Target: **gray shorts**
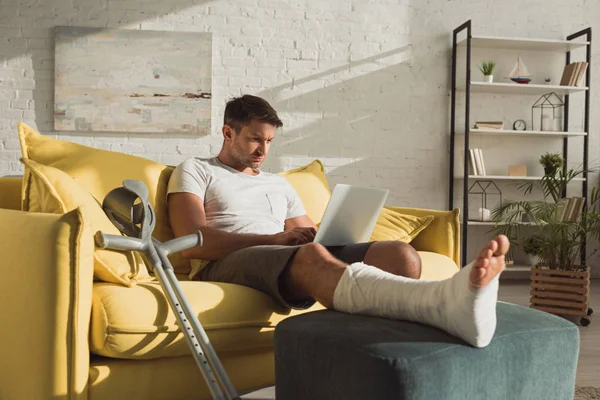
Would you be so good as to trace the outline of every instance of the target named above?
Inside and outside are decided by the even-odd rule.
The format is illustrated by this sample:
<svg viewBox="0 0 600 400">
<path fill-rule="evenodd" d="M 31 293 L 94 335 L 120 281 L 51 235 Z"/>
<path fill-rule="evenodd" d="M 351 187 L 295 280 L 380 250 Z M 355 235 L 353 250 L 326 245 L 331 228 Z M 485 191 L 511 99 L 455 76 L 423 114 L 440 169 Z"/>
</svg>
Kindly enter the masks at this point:
<svg viewBox="0 0 600 400">
<path fill-rule="evenodd" d="M 282 296 L 279 285 L 279 279 L 285 269 L 289 265 L 300 246 L 274 246 L 266 245 L 250 247 L 236 251 L 218 260 L 212 261 L 199 271 L 194 279 L 202 281 L 222 282 L 243 285 L 259 290 L 269 295 L 280 304 L 287 308 L 303 309 L 310 308 L 315 302 L 313 298 L 297 303 L 291 303 Z M 372 242 L 341 246 L 331 246 L 326 248 L 335 257 L 348 264 L 363 261 L 366 253 Z"/>
</svg>

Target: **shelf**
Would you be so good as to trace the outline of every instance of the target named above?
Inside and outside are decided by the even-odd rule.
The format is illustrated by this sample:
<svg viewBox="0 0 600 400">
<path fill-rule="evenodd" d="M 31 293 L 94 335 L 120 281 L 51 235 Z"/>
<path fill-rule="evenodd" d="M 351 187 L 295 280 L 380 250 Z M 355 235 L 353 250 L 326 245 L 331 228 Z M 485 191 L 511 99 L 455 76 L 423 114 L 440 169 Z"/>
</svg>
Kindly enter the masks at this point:
<svg viewBox="0 0 600 400">
<path fill-rule="evenodd" d="M 473 226 L 495 226 L 495 223 L 490 221 L 468 221 L 468 225 Z M 527 226 L 535 226 L 535 223 L 529 222 L 522 222 L 518 224 L 520 225 Z M 506 223 L 501 223 L 497 225 L 506 225 Z"/>
<path fill-rule="evenodd" d="M 470 129 L 470 135 L 485 136 L 517 136 L 540 137 L 548 138 L 549 137 L 559 138 L 574 137 L 578 137 L 587 136 L 587 132 L 567 132 L 545 131 L 523 131 L 509 130 L 487 129 Z M 464 133 L 458 133 L 458 135 L 464 135 Z"/>
<path fill-rule="evenodd" d="M 528 176 L 495 176 L 497 175 L 481 176 L 469 175 L 468 177 L 469 179 L 496 180 L 503 180 L 526 181 L 540 181 L 544 177 Z M 584 178 L 574 178 L 570 181 L 584 181 Z M 463 179 L 463 176 L 455 176 L 455 179 Z"/>
<path fill-rule="evenodd" d="M 483 36 L 471 36 L 471 48 L 489 48 L 494 49 L 517 50 L 546 51 L 562 52 L 571 51 L 586 46 L 590 42 L 584 41 L 576 41 L 556 40 L 540 39 L 518 38 L 497 37 Z M 466 47 L 467 39 L 465 38 L 458 43 L 458 47 Z"/>
<path fill-rule="evenodd" d="M 587 87 L 564 86 L 556 85 L 523 84 L 513 83 L 491 83 L 472 81 L 470 89 L 474 93 L 492 93 L 515 94 L 524 94 L 539 95 L 551 92 L 554 92 L 558 95 L 564 95 L 587 91 Z M 463 86 L 456 89 L 465 92 L 465 87 Z"/>
</svg>

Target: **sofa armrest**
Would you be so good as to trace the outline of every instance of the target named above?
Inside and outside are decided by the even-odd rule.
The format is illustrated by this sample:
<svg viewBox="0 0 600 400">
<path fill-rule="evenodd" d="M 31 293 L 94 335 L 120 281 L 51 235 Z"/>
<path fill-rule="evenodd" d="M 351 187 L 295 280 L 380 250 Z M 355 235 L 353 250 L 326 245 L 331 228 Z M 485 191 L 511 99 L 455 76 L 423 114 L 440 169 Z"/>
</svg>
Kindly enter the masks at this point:
<svg viewBox="0 0 600 400">
<path fill-rule="evenodd" d="M 37 213 L 0 209 L 0 298 L 2 306 L 0 313 L 0 395 L 2 400 L 41 399 L 86 399 L 89 365 L 88 337 L 93 276 L 93 238 L 90 226 L 84 223 L 80 208 L 63 215 Z"/>
<path fill-rule="evenodd" d="M 459 209 L 455 209 L 451 211 L 444 211 L 413 208 L 391 207 L 385 207 L 400 213 L 421 217 L 434 215 L 434 219 L 428 227 L 418 234 L 411 244 L 417 251 L 430 251 L 450 257 L 460 268 L 460 234 Z"/>
</svg>

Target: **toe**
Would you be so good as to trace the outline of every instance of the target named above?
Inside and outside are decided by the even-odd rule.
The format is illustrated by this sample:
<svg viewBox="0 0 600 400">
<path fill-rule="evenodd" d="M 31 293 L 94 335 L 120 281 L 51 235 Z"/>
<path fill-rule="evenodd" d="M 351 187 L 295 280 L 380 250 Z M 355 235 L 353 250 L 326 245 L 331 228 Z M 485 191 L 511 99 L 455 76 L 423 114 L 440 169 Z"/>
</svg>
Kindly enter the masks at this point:
<svg viewBox="0 0 600 400">
<path fill-rule="evenodd" d="M 480 252 L 478 256 L 478 258 L 489 258 L 492 256 L 493 252 L 493 250 L 489 247 L 484 247 Z"/>
<path fill-rule="evenodd" d="M 508 252 L 510 245 L 510 243 L 508 239 L 505 235 L 498 235 L 498 237 L 493 241 L 497 243 L 497 247 L 494 251 L 494 255 L 498 256 L 503 255 L 504 255 Z"/>
</svg>

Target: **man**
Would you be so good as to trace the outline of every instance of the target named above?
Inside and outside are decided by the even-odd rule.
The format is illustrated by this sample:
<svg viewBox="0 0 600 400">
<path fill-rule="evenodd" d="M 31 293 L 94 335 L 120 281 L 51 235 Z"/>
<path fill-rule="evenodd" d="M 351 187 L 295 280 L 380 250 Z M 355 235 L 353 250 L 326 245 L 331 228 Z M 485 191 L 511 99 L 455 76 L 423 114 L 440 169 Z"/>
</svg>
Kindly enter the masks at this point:
<svg viewBox="0 0 600 400">
<path fill-rule="evenodd" d="M 168 186 L 168 206 L 170 223 L 177 237 L 200 230 L 203 235 L 203 245 L 183 252 L 184 256 L 192 260 L 192 279 L 242 284 L 262 291 L 286 307 L 307 308 L 318 301 L 327 307 L 346 312 L 417 321 L 443 329 L 476 347 L 484 347 L 491 341 L 496 325 L 496 305 L 499 275 L 505 266 L 504 257 L 510 245 L 506 236 L 499 236 L 484 247 L 475 261 L 446 281 L 419 281 L 421 264 L 420 256 L 411 246 L 400 242 L 379 242 L 327 248 L 313 242 L 317 228 L 307 215 L 297 194 L 283 177 L 261 171 L 260 166 L 268 154 L 276 129 L 282 126 L 282 122 L 268 102 L 258 97 L 246 95 L 227 102 L 222 131 L 225 142 L 218 156 L 206 161 L 196 158 L 188 159 L 175 169 Z"/>
</svg>

